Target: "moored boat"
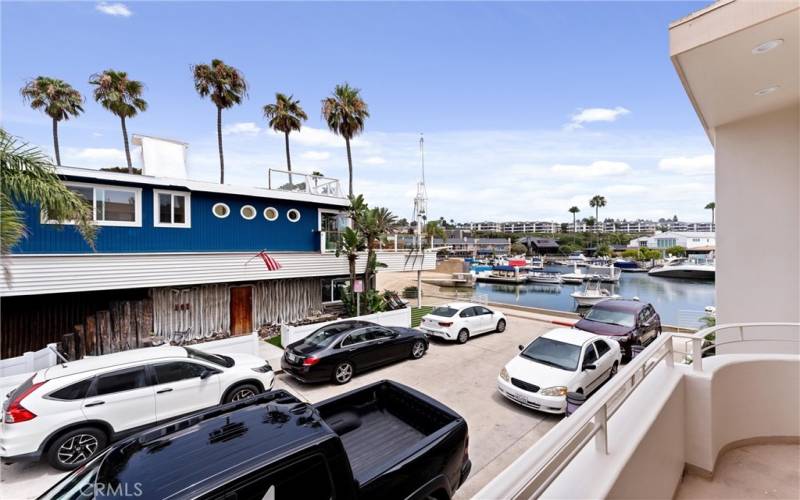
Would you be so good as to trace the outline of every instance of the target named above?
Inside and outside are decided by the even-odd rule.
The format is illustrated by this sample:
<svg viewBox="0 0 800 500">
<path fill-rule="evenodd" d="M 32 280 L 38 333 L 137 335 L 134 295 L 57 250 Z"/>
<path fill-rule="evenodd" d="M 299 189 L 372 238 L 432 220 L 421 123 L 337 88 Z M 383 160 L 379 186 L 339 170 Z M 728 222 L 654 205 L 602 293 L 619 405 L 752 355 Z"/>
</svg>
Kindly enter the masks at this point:
<svg viewBox="0 0 800 500">
<path fill-rule="evenodd" d="M 534 272 L 528 273 L 527 278 L 529 282 L 549 284 L 562 284 L 562 278 L 560 274 L 555 272 L 546 272 L 538 271 Z"/>
<path fill-rule="evenodd" d="M 591 279 L 586 284 L 583 290 L 573 292 L 570 295 L 576 302 L 579 307 L 585 307 L 594 305 L 601 301 L 609 299 L 620 298 L 620 296 L 612 293 L 600 286 L 600 281 L 595 279 Z"/>
<path fill-rule="evenodd" d="M 648 274 L 652 276 L 659 277 L 711 280 L 715 280 L 715 263 L 712 261 L 696 261 L 685 258 L 674 258 L 669 260 L 662 266 L 649 270 Z"/>
</svg>

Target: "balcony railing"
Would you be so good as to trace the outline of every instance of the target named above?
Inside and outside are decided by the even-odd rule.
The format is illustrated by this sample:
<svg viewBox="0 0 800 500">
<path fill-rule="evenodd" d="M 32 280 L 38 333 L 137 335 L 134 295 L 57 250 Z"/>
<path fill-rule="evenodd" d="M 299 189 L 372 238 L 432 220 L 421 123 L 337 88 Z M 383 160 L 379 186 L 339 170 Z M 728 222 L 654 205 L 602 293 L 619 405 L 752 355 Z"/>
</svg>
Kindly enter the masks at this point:
<svg viewBox="0 0 800 500">
<path fill-rule="evenodd" d="M 339 180 L 322 176 L 287 171 L 285 170 L 269 169 L 268 174 L 268 188 L 276 190 L 341 198 L 345 197 L 341 189 Z"/>
<path fill-rule="evenodd" d="M 719 325 L 688 334 L 665 332 L 647 347 L 592 396 L 572 415 L 554 427 L 540 443 L 548 445 L 543 453 L 542 446 L 535 446 L 526 452 L 497 476 L 477 494 L 476 498 L 530 499 L 541 496 L 578 454 L 593 440 L 598 452 L 609 455 L 608 422 L 633 392 L 663 359 L 670 369 L 675 363 L 687 361 L 690 353 L 675 352 L 673 340 L 688 339 L 692 344 L 691 363 L 694 371 L 702 371 L 702 353 L 722 345 L 744 342 L 776 342 L 797 344 L 800 340 L 797 335 L 791 338 L 767 337 L 746 338 L 745 330 L 752 329 L 800 328 L 800 323 L 746 323 Z M 736 329 L 738 338 L 721 342 L 710 340 L 717 332 Z"/>
</svg>

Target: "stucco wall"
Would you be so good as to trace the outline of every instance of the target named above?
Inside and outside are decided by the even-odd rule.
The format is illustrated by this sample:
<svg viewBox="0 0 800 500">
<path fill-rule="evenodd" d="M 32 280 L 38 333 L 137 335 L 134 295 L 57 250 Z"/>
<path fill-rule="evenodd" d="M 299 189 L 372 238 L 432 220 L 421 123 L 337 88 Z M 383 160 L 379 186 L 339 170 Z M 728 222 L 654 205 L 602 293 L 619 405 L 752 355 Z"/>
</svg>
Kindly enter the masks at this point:
<svg viewBox="0 0 800 500">
<path fill-rule="evenodd" d="M 721 126 L 716 129 L 716 171 L 717 235 L 716 304 L 719 323 L 762 321 L 800 321 L 800 106 L 791 107 Z M 721 347 L 719 352 L 786 352 L 787 344 L 744 344 Z M 786 330 L 786 335 L 797 335 L 796 331 Z"/>
</svg>

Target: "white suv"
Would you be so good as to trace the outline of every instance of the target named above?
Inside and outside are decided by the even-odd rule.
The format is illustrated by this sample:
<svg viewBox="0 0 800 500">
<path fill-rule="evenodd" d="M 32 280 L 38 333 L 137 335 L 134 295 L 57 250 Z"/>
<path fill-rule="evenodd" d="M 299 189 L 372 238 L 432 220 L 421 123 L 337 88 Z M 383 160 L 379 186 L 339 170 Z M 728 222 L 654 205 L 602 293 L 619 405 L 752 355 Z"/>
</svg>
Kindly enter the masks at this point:
<svg viewBox="0 0 800 500">
<path fill-rule="evenodd" d="M 6 462 L 46 458 L 49 464 L 58 469 L 69 470 L 84 464 L 111 442 L 154 424 L 212 406 L 249 397 L 272 388 L 275 374 L 269 364 L 256 356 L 244 354 L 224 355 L 208 353 L 188 347 L 164 346 L 132 350 L 75 361 L 40 370 L 10 394 L 3 406 L 0 440 L 0 456 Z"/>
</svg>

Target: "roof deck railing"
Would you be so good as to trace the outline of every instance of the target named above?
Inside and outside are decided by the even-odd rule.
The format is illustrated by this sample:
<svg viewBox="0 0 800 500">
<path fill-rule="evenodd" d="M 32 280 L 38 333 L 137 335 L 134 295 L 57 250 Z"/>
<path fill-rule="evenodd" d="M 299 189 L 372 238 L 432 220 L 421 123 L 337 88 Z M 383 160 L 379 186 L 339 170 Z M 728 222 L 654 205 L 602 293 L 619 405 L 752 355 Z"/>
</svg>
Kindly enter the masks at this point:
<svg viewBox="0 0 800 500">
<path fill-rule="evenodd" d="M 285 170 L 269 169 L 268 174 L 268 189 L 275 190 L 302 193 L 340 198 L 345 198 L 341 188 L 339 180 L 318 175 L 308 174 Z"/>
<path fill-rule="evenodd" d="M 692 346 L 691 363 L 694 371 L 703 371 L 702 353 L 721 345 L 743 342 L 770 342 L 799 343 L 800 338 L 744 338 L 747 329 L 782 328 L 786 327 L 800 328 L 800 323 L 765 322 L 725 324 L 703 329 L 690 334 L 664 332 L 639 354 L 635 357 L 572 415 L 555 426 L 540 442 L 546 442 L 550 445 L 544 454 L 538 447 L 530 449 L 496 477 L 477 494 L 475 498 L 492 498 L 525 499 L 540 497 L 580 452 L 592 441 L 599 452 L 609 455 L 608 422 L 628 398 L 663 360 L 670 369 L 675 365 L 677 355 L 679 363 L 688 360 L 688 354 L 674 351 L 673 339 L 679 338 L 688 339 Z M 717 343 L 713 335 L 724 330 L 738 330 L 738 338 Z"/>
</svg>

